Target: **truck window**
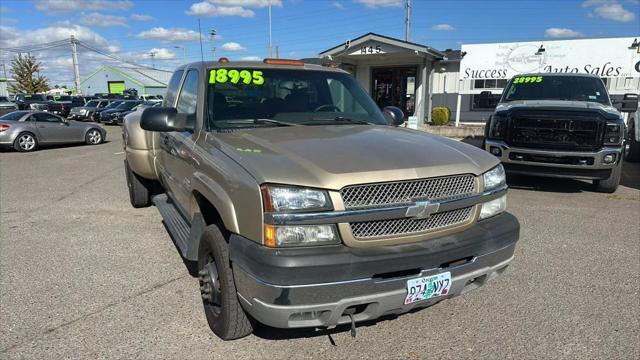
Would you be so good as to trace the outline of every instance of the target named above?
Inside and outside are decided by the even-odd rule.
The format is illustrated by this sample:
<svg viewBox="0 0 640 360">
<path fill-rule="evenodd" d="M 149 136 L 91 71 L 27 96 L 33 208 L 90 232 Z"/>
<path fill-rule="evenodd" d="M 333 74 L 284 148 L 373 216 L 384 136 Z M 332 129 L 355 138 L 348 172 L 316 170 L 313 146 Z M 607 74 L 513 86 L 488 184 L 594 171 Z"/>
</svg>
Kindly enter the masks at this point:
<svg viewBox="0 0 640 360">
<path fill-rule="evenodd" d="M 197 104 L 199 77 L 199 72 L 193 69 L 188 71 L 179 96 L 177 106 L 176 106 L 178 113 L 187 114 L 187 124 L 193 125 L 195 119 Z"/>
<path fill-rule="evenodd" d="M 175 102 L 178 92 L 178 87 L 183 74 L 185 70 L 177 70 L 172 76 L 169 82 L 167 89 L 165 102 L 164 102 L 163 106 L 173 106 Z"/>
</svg>

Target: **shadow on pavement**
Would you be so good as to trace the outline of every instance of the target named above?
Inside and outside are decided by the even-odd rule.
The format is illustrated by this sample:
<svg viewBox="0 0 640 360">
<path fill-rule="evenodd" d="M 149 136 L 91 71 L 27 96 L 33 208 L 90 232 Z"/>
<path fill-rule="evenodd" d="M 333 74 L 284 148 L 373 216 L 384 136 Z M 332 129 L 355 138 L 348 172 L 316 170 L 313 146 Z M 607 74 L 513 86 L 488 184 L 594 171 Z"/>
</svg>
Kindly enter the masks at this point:
<svg viewBox="0 0 640 360">
<path fill-rule="evenodd" d="M 51 149 L 56 149 L 69 148 L 87 146 L 101 146 L 107 144 L 111 142 L 110 140 L 106 140 L 98 145 L 90 145 L 83 143 L 75 143 L 53 144 L 48 144 L 38 145 L 35 151 L 30 153 L 36 153 L 40 151 L 45 151 Z M 11 147 L 12 148 L 0 148 L 0 152 L 5 153 L 24 153 L 15 150 Z"/>
</svg>

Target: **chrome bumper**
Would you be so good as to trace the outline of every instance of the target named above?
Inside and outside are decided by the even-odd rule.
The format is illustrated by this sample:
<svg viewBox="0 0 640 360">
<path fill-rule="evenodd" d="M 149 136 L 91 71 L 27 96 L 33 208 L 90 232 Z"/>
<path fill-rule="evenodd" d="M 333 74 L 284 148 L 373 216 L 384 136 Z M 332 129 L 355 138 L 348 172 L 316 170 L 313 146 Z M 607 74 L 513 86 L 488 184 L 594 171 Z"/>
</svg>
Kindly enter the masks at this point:
<svg viewBox="0 0 640 360">
<path fill-rule="evenodd" d="M 511 147 L 502 141 L 485 140 L 485 150 L 491 152 L 491 147 L 498 147 L 501 151 L 501 155 L 492 154 L 506 164 L 511 164 L 539 166 L 558 168 L 573 169 L 579 170 L 580 169 L 609 170 L 615 167 L 621 157 L 623 150 L 623 146 L 611 147 L 604 147 L 600 150 L 596 152 L 561 151 L 557 150 L 545 150 L 515 147 Z M 530 161 L 513 159 L 511 155 L 513 153 L 527 154 L 534 155 L 539 155 L 558 158 L 567 157 L 572 157 L 593 158 L 593 164 L 583 164 L 579 165 L 565 164 L 561 164 L 550 162 Z M 616 160 L 612 163 L 606 164 L 603 157 L 609 154 L 616 154 Z"/>
</svg>

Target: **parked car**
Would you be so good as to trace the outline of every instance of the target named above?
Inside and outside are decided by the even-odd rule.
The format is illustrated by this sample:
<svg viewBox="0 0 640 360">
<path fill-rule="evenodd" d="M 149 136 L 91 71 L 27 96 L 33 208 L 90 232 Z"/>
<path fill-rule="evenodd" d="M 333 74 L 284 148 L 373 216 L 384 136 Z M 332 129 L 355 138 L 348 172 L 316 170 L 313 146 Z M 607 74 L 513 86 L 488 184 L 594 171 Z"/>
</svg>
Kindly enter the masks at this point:
<svg viewBox="0 0 640 360">
<path fill-rule="evenodd" d="M 118 124 L 122 124 L 124 120 L 125 116 L 137 111 L 141 111 L 149 107 L 157 107 L 161 106 L 161 102 L 144 102 L 139 104 L 130 110 L 128 111 L 122 111 L 119 116 L 118 114 L 117 120 Z"/>
<path fill-rule="evenodd" d="M 592 180 L 596 191 L 611 193 L 616 190 L 621 180 L 625 131 L 625 125 L 621 112 L 614 108 L 601 78 L 595 75 L 570 73 L 537 73 L 518 75 L 509 81 L 494 112 L 486 124 L 484 148 L 501 160 L 507 172 L 541 176 L 585 179 Z M 623 112 L 636 112 L 638 103 L 637 94 L 628 94 L 635 100 L 627 101 Z"/>
<path fill-rule="evenodd" d="M 123 100 L 109 100 L 110 102 L 106 107 L 94 109 L 91 113 L 90 120 L 96 122 L 100 122 L 100 113 L 103 111 L 113 109 L 115 108 L 123 102 L 125 101 Z"/>
<path fill-rule="evenodd" d="M 119 124 L 120 115 L 124 112 L 128 112 L 138 105 L 143 102 L 140 100 L 124 100 L 117 106 L 111 109 L 107 109 L 101 112 L 99 118 L 99 122 L 105 124 L 109 124 L 113 125 L 115 124 Z"/>
<path fill-rule="evenodd" d="M 145 101 L 148 102 L 153 102 L 162 103 L 163 99 L 162 100 L 162 96 L 158 95 L 141 95 L 140 98 Z"/>
<path fill-rule="evenodd" d="M 4 96 L 0 96 L 0 116 L 5 114 L 11 112 L 18 110 L 18 105 L 10 101 L 8 97 Z"/>
<path fill-rule="evenodd" d="M 83 142 L 92 145 L 96 145 L 102 143 L 106 138 L 106 131 L 101 127 L 94 124 L 87 124 L 71 120 L 67 120 L 57 115 L 48 112 L 32 111 L 16 111 L 0 117 L 0 146 L 22 152 L 35 151 L 40 145 L 53 144 Z"/>
<path fill-rule="evenodd" d="M 405 117 L 401 109 L 387 106 L 383 113 L 352 76 L 342 70 L 290 60 L 268 59 L 263 62 L 198 62 L 178 67 L 169 82 L 164 107 L 149 108 L 126 116 L 123 131 L 126 159 L 124 164 L 130 198 L 133 207 L 156 206 L 183 257 L 196 265 L 205 315 L 212 331 L 222 339 L 235 339 L 251 333 L 254 321 L 281 328 L 322 327 L 350 324 L 354 333 L 357 323 L 425 307 L 479 287 L 503 273 L 513 258 L 520 227 L 515 217 L 505 211 L 507 189 L 503 167 L 495 157 L 471 145 L 420 131 L 400 127 Z"/>
<path fill-rule="evenodd" d="M 627 125 L 628 141 L 627 139 L 626 160 L 632 162 L 640 162 L 640 108 L 635 113 L 631 113 L 628 118 Z"/>
<path fill-rule="evenodd" d="M 70 119 L 77 120 L 81 121 L 90 120 L 95 110 L 105 108 L 112 100 L 101 99 L 97 99 L 88 101 L 84 106 L 77 107 L 71 108 L 68 118 Z"/>
<path fill-rule="evenodd" d="M 50 112 L 56 114 L 60 114 L 62 111 L 62 105 L 55 103 L 51 101 L 47 100 L 46 96 L 42 94 L 15 94 L 15 102 L 18 106 L 19 110 L 34 110 L 45 111 Z"/>
<path fill-rule="evenodd" d="M 73 107 L 77 107 L 84 106 L 85 103 L 83 98 L 78 96 L 62 95 L 48 95 L 46 99 L 56 104 L 60 104 L 61 108 L 60 113 L 61 116 L 66 117 L 69 115 L 70 111 Z"/>
</svg>

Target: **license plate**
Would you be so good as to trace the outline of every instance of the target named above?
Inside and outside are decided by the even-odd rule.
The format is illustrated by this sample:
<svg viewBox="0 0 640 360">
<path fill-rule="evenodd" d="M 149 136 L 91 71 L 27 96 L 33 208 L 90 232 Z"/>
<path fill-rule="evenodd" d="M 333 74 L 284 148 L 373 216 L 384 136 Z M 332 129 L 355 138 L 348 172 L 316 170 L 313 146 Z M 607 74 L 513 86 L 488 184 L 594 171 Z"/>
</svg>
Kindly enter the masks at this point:
<svg viewBox="0 0 640 360">
<path fill-rule="evenodd" d="M 439 274 L 407 280 L 407 293 L 404 304 L 410 304 L 415 302 L 449 294 L 451 283 L 451 276 L 450 272 L 447 272 Z"/>
</svg>

